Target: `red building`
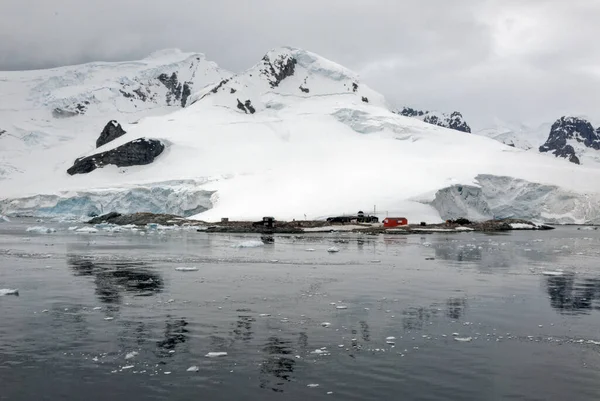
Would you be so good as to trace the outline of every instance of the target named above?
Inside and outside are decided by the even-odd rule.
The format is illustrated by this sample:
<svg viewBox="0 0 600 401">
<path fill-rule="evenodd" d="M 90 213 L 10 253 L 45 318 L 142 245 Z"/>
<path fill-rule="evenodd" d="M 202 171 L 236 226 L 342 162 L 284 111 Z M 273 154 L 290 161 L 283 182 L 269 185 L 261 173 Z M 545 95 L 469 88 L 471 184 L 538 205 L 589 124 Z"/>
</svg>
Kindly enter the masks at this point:
<svg viewBox="0 0 600 401">
<path fill-rule="evenodd" d="M 384 227 L 395 227 L 399 226 L 408 225 L 408 221 L 406 218 L 400 217 L 388 217 L 383 220 L 383 223 Z"/>
</svg>

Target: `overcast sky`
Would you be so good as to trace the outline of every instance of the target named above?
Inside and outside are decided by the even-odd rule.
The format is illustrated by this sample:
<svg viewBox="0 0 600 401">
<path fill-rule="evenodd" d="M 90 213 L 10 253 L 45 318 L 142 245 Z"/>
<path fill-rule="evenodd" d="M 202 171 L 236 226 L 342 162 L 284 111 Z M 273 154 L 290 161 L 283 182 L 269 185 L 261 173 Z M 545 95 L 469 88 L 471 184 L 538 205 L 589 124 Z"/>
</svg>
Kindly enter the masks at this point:
<svg viewBox="0 0 600 401">
<path fill-rule="evenodd" d="M 360 73 L 364 82 L 383 93 L 392 104 L 444 111 L 460 110 L 476 129 L 492 124 L 495 117 L 506 121 L 531 123 L 554 120 L 564 114 L 573 113 L 598 118 L 600 107 L 600 0 L 208 0 L 0 0 L 0 70 L 40 68 L 98 60 L 127 60 L 141 58 L 156 50 L 173 47 L 205 53 L 209 59 L 232 71 L 241 71 L 256 63 L 268 49 L 288 44 L 313 51 Z"/>
</svg>

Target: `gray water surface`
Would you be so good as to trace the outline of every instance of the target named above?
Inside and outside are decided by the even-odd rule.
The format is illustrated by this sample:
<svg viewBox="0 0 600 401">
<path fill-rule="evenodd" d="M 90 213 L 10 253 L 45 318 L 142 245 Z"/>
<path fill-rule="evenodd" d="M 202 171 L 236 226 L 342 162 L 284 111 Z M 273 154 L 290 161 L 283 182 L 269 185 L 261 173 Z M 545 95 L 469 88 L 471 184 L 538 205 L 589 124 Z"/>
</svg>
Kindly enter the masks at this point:
<svg viewBox="0 0 600 401">
<path fill-rule="evenodd" d="M 275 243 L 256 247 L 260 237 L 146 229 L 113 233 L 100 228 L 99 233 L 87 234 L 67 230 L 75 225 L 22 220 L 0 224 L 0 289 L 19 288 L 19 295 L 0 296 L 0 400 L 186 400 L 191 399 L 226 400 L 596 400 L 600 398 L 600 232 L 567 227 L 552 231 L 486 235 L 481 233 L 365 236 L 341 233 L 275 237 Z M 58 230 L 50 234 L 26 233 L 26 228 L 38 224 Z M 207 358 L 208 352 L 227 352 L 226 356 Z M 197 271 L 177 271 L 181 267 L 196 267 Z M 332 245 L 340 249 L 338 253 L 326 252 Z"/>
</svg>

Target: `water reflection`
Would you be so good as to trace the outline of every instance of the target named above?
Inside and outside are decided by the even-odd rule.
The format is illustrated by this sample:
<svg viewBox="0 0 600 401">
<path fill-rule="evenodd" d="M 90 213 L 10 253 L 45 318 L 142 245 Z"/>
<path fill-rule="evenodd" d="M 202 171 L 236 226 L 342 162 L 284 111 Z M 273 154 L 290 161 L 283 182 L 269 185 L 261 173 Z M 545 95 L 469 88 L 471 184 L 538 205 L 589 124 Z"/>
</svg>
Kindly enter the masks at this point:
<svg viewBox="0 0 600 401">
<path fill-rule="evenodd" d="M 453 320 L 459 320 L 464 313 L 466 306 L 466 299 L 462 298 L 449 298 L 446 302 L 446 316 Z"/>
<path fill-rule="evenodd" d="M 266 355 L 261 365 L 260 374 L 260 387 L 271 390 L 275 392 L 283 392 L 282 386 L 291 381 L 296 362 L 292 350 L 290 346 L 291 342 L 274 336 L 268 339 L 263 349 L 263 351 Z"/>
<path fill-rule="evenodd" d="M 162 291 L 164 283 L 160 275 L 147 269 L 147 265 L 141 262 L 125 261 L 113 261 L 99 262 L 90 257 L 86 257 L 78 255 L 68 255 L 67 260 L 68 264 L 76 276 L 87 276 L 94 277 L 94 282 L 96 286 L 96 294 L 101 302 L 108 304 L 122 304 L 123 294 L 128 293 L 138 296 L 144 296 L 153 295 Z"/>
<path fill-rule="evenodd" d="M 482 260 L 482 249 L 474 245 L 468 245 L 446 244 L 443 243 L 434 245 L 435 253 L 435 257 L 438 259 L 455 261 L 462 262 L 478 262 Z"/>
<path fill-rule="evenodd" d="M 235 328 L 233 330 L 234 339 L 240 341 L 249 342 L 253 337 L 253 330 L 252 325 L 256 320 L 252 316 L 248 315 L 239 315 L 237 320 L 235 324 Z"/>
<path fill-rule="evenodd" d="M 587 278 L 577 281 L 575 274 L 564 274 L 559 276 L 546 276 L 546 286 L 549 296 L 551 306 L 561 313 L 568 314 L 587 314 L 594 310 L 600 309 L 598 302 L 600 299 L 600 279 L 596 278 Z"/>
<path fill-rule="evenodd" d="M 411 330 L 422 330 L 425 324 L 431 321 L 432 318 L 437 314 L 437 310 L 432 308 L 418 307 L 412 307 L 414 308 L 409 308 L 403 311 L 402 323 L 404 330 L 410 331 Z"/>
<path fill-rule="evenodd" d="M 158 352 L 160 356 L 171 356 L 177 345 L 187 342 L 189 330 L 186 327 L 188 323 L 185 318 L 173 319 L 168 317 L 165 328 L 164 335 L 164 339 L 157 342 Z"/>
</svg>

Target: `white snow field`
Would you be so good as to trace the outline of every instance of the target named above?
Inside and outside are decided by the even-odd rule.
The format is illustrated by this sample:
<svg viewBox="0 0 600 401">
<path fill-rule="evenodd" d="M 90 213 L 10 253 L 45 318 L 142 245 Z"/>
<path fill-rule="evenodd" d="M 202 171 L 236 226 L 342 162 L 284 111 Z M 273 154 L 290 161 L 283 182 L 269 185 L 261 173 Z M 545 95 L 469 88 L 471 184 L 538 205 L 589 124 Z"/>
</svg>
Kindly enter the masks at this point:
<svg viewBox="0 0 600 401">
<path fill-rule="evenodd" d="M 21 214 L 41 215 L 147 211 L 181 214 L 202 220 L 253 219 L 274 215 L 278 219 L 315 219 L 376 208 L 378 215 L 401 215 L 412 221 L 438 222 L 443 219 L 463 216 L 471 218 L 516 217 L 563 223 L 600 223 L 600 169 L 586 167 L 505 145 L 490 138 L 458 132 L 394 114 L 382 96 L 361 83 L 357 75 L 343 67 L 307 51 L 291 48 L 272 49 L 259 63 L 241 74 L 230 76 L 202 58 L 196 74 L 214 82 L 188 97 L 185 108 L 161 104 L 137 114 L 134 110 L 120 108 L 121 99 L 101 97 L 90 114 L 58 119 L 51 116 L 55 92 L 76 91 L 69 86 L 53 89 L 48 82 L 62 82 L 93 68 L 101 78 L 93 85 L 104 87 L 141 75 L 150 80 L 157 71 L 184 69 L 192 56 L 170 51 L 135 63 L 101 63 L 44 71 L 0 74 L 2 124 L 12 120 L 7 129 L 22 133 L 20 138 L 0 136 L 0 157 L 7 167 L 0 183 L 0 213 L 9 216 Z M 152 164 L 125 168 L 106 166 L 86 174 L 68 175 L 66 171 L 76 158 L 115 148 L 138 138 L 158 139 L 167 146 Z M 95 150 L 95 141 L 104 125 L 111 119 L 117 119 L 128 133 Z M 25 131 L 44 128 L 44 133 L 36 143 L 24 140 Z M 91 88 L 76 86 L 79 99 L 95 92 Z M 13 112 L 5 86 L 13 89 L 17 102 Z M 48 94 L 40 96 L 32 82 L 43 85 Z"/>
</svg>

